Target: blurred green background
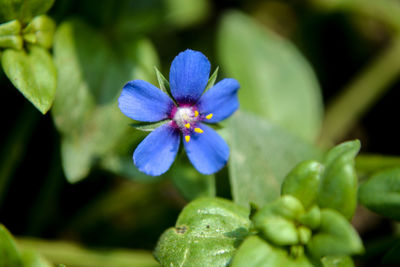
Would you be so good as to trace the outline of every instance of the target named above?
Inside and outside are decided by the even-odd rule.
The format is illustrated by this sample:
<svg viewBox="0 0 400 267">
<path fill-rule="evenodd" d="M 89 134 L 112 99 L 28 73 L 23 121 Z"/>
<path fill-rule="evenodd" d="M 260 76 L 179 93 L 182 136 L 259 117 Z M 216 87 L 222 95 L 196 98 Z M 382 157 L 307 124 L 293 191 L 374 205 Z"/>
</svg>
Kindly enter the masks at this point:
<svg viewBox="0 0 400 267">
<path fill-rule="evenodd" d="M 258 170 L 264 168 L 280 178 L 301 159 L 310 155 L 309 146 L 323 148 L 347 139 L 361 139 L 363 154 L 392 155 L 390 166 L 398 166 L 400 146 L 397 124 L 400 63 L 400 2 L 396 0 L 377 1 L 369 0 L 330 1 L 270 0 L 165 0 L 81 1 L 57 0 L 47 14 L 57 22 L 57 29 L 52 53 L 58 74 L 56 97 L 52 109 L 44 116 L 16 90 L 4 73 L 0 74 L 1 123 L 0 140 L 0 220 L 16 237 L 35 237 L 41 240 L 20 239 L 21 246 L 37 249 L 57 262 L 79 267 L 85 260 L 95 266 L 98 259 L 105 266 L 111 266 L 97 254 L 75 250 L 67 244 L 49 245 L 50 241 L 72 242 L 94 249 L 130 249 L 120 254 L 109 254 L 113 260 L 132 257 L 132 263 L 142 266 L 152 265 L 151 253 L 134 254 L 133 250 L 152 251 L 162 231 L 174 224 L 178 214 L 187 201 L 199 196 L 214 195 L 248 201 L 247 196 L 229 189 L 236 176 L 263 179 Z M 130 122 L 116 108 L 116 99 L 124 83 L 137 77 L 156 83 L 155 65 L 168 77 L 170 63 L 175 56 L 187 48 L 202 51 L 209 59 L 213 70 L 219 65 L 219 77 L 234 77 L 241 83 L 240 99 L 241 109 L 268 121 L 264 124 L 240 114 L 220 133 L 230 142 L 232 151 L 249 151 L 259 161 L 252 161 L 247 169 L 239 165 L 237 157 L 231 156 L 230 166 L 213 176 L 199 176 L 181 155 L 169 172 L 161 178 L 148 177 L 138 172 L 131 161 L 132 152 L 145 135 L 129 127 Z M 353 221 L 365 242 L 367 254 L 357 259 L 358 266 L 376 266 L 392 244 L 399 227 L 387 219 L 360 208 Z M 371 157 L 361 157 L 358 163 L 361 180 L 369 170 Z M 278 191 L 256 193 L 272 199 Z M 276 161 L 289 158 L 282 168 Z M 275 151 L 283 151 L 274 162 Z M 286 152 L 296 147 L 297 154 Z M 252 152 L 262 149 L 261 156 Z"/>
</svg>

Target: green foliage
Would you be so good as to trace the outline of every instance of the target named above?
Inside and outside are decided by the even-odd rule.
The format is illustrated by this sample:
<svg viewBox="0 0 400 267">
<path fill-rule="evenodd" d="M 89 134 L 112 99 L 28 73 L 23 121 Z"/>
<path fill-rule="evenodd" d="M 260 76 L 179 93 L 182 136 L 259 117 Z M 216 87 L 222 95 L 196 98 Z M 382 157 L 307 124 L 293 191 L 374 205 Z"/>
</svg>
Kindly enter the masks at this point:
<svg viewBox="0 0 400 267">
<path fill-rule="evenodd" d="M 20 21 L 24 24 L 28 22 L 33 18 L 38 15 L 46 13 L 54 3 L 54 0 L 2 0 L 0 3 L 0 21 L 8 21 L 16 19 Z"/>
<path fill-rule="evenodd" d="M 289 254 L 287 250 L 273 246 L 256 236 L 250 236 L 242 243 L 235 255 L 232 261 L 231 267 L 240 267 L 244 266 L 249 267 L 274 267 L 278 266 L 299 267 L 311 267 L 313 266 L 309 260 L 303 255 L 296 258 L 292 258 Z"/>
<path fill-rule="evenodd" d="M 17 20 L 13 20 L 2 24 L 0 24 L 0 47 L 3 48 L 11 48 L 19 50 L 21 50 L 23 45 L 23 39 L 21 35 L 20 35 L 22 27 L 21 23 Z"/>
<path fill-rule="evenodd" d="M 21 256 L 16 244 L 11 235 L 6 228 L 2 225 L 0 225 L 0 267 L 14 266 L 17 267 L 22 266 Z"/>
<path fill-rule="evenodd" d="M 250 223 L 248 216 L 247 210 L 224 199 L 212 198 L 201 198 L 192 202 L 184 208 L 177 220 L 175 227 L 165 231 L 159 240 L 155 251 L 155 255 L 158 261 L 164 266 L 226 266 L 230 261 L 235 251 L 242 241 L 248 234 Z"/>
<path fill-rule="evenodd" d="M 45 15 L 41 15 L 34 18 L 26 27 L 23 31 L 23 37 L 25 41 L 32 44 L 36 44 L 43 47 L 48 49 L 52 47 L 54 34 L 55 30 L 55 22 L 49 17 Z"/>
<path fill-rule="evenodd" d="M 68 181 L 75 182 L 86 177 L 91 167 L 106 156 L 119 158 L 117 147 L 122 143 L 125 150 L 121 155 L 127 158 L 130 147 L 136 138 L 141 138 L 129 125 L 130 119 L 122 115 L 118 108 L 116 100 L 124 83 L 135 78 L 149 79 L 153 66 L 157 64 L 157 58 L 151 44 L 145 40 L 123 42 L 118 49 L 101 34 L 79 20 L 73 20 L 61 24 L 56 32 L 54 49 L 56 66 L 59 72 L 57 93 L 52 114 L 56 125 L 62 136 L 62 155 L 63 167 Z"/>
<path fill-rule="evenodd" d="M 297 227 L 295 222 L 304 211 L 304 209 L 300 201 L 291 196 L 284 196 L 273 202 L 266 205 L 255 214 L 253 218 L 254 226 L 259 232 L 261 236 L 269 242 L 275 245 L 280 246 L 294 245 L 299 243 L 299 236 Z"/>
<path fill-rule="evenodd" d="M 28 250 L 24 250 L 20 251 L 12 236 L 4 226 L 0 223 L 0 267 L 48 267 L 53 266 L 40 256 L 37 252 Z"/>
<path fill-rule="evenodd" d="M 318 203 L 321 208 L 329 208 L 334 209 L 343 214 L 346 218 L 351 219 L 355 211 L 357 203 L 357 178 L 355 168 L 355 161 L 354 159 L 360 149 L 360 142 L 357 140 L 343 143 L 335 147 L 328 152 L 325 158 L 324 163 L 325 168 L 324 173 L 321 179 L 318 197 Z"/>
<path fill-rule="evenodd" d="M 307 209 L 315 203 L 318 195 L 319 185 L 322 173 L 324 168 L 322 164 L 316 161 L 311 160 L 305 161 L 297 165 L 286 177 L 282 185 L 282 195 L 288 194 L 295 197 L 302 202 L 303 206 Z"/>
<path fill-rule="evenodd" d="M 359 191 L 359 197 L 360 203 L 375 212 L 384 216 L 391 218 L 395 220 L 400 221 L 400 168 L 394 168 L 378 172 L 375 174 L 368 180 L 360 186 Z"/>
<path fill-rule="evenodd" d="M 227 128 L 228 132 L 228 139 L 231 151 L 229 167 L 232 196 L 235 202 L 247 207 L 250 201 L 261 206 L 276 199 L 279 195 L 281 190 L 281 183 L 291 168 L 303 160 L 319 158 L 319 151 L 314 147 L 276 127 L 259 117 L 243 111 L 239 111 L 231 118 Z"/>
<path fill-rule="evenodd" d="M 236 11 L 228 13 L 223 17 L 218 33 L 218 54 L 223 68 L 230 77 L 235 77 L 241 85 L 239 92 L 239 98 L 242 109 L 254 112 L 276 124 L 307 140 L 314 140 L 320 130 L 322 115 L 322 105 L 320 91 L 317 81 L 311 67 L 292 44 L 257 24 L 245 15 Z"/>
<path fill-rule="evenodd" d="M 22 50 L 7 49 L 3 53 L 1 59 L 3 70 L 15 87 L 38 109 L 44 114 L 50 109 L 55 95 L 56 85 L 56 69 L 53 63 L 52 57 L 46 49 L 38 46 L 29 46 L 28 51 Z"/>
<path fill-rule="evenodd" d="M 320 226 L 307 245 L 307 248 L 314 257 L 318 259 L 324 256 L 347 255 L 362 253 L 364 250 L 361 239 L 351 225 L 341 214 L 336 211 L 328 209 L 321 209 L 321 222 Z"/>
<path fill-rule="evenodd" d="M 322 208 L 330 208 L 338 211 L 343 214 L 346 218 L 351 219 L 355 211 L 357 200 L 357 178 L 355 168 L 355 158 L 360 148 L 360 142 L 357 140 L 343 143 L 333 148 L 327 153 L 323 162 L 311 161 L 302 162 L 291 171 L 284 180 L 282 187 L 282 194 L 289 194 L 297 198 L 302 202 L 306 209 L 317 204 Z"/>
</svg>

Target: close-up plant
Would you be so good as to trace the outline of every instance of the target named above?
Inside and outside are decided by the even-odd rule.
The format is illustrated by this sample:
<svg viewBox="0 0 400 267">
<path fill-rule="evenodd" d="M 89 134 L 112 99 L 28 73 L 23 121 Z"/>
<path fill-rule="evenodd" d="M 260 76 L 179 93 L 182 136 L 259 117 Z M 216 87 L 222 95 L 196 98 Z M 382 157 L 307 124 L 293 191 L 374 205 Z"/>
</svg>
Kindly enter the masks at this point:
<svg viewBox="0 0 400 267">
<path fill-rule="evenodd" d="M 400 0 L 215 0 L 81 0 L 0 0 L 0 70 L 2 124 L 0 154 L 0 267 L 84 267 L 217 266 L 248 267 L 303 266 L 329 267 L 400 266 L 400 145 L 395 122 L 400 96 Z"/>
</svg>

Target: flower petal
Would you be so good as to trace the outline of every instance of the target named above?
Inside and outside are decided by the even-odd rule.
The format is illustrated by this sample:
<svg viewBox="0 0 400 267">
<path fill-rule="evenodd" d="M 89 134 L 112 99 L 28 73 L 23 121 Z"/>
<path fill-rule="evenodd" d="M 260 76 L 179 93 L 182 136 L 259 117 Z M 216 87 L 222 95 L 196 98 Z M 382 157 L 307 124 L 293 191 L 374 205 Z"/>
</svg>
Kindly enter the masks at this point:
<svg viewBox="0 0 400 267">
<path fill-rule="evenodd" d="M 133 160 L 138 169 L 148 175 L 157 176 L 166 172 L 172 164 L 178 151 L 180 143 L 180 132 L 169 123 L 167 123 L 152 131 L 138 146 L 133 155 Z"/>
<path fill-rule="evenodd" d="M 185 149 L 189 159 L 194 166 L 200 173 L 207 174 L 211 174 L 216 172 L 222 168 L 227 162 L 229 157 L 229 147 L 221 136 L 217 134 L 218 133 L 208 126 L 204 124 L 199 124 L 200 128 L 205 132 L 201 133 L 196 133 L 192 134 L 189 142 L 184 142 Z"/>
<path fill-rule="evenodd" d="M 234 79 L 223 79 L 205 93 L 201 97 L 197 105 L 198 109 L 201 114 L 213 114 L 212 118 L 205 122 L 216 123 L 230 116 L 233 112 L 237 110 L 239 106 L 237 92 L 240 86 L 238 82 Z"/>
<path fill-rule="evenodd" d="M 170 81 L 171 93 L 178 103 L 185 104 L 195 103 L 199 99 L 207 84 L 209 78 L 210 68 L 210 63 L 206 57 L 200 52 L 187 49 L 186 51 L 182 52 L 176 56 L 171 65 L 169 80 Z"/>
<path fill-rule="evenodd" d="M 137 121 L 150 122 L 156 122 L 167 118 L 174 104 L 169 96 L 153 85 L 143 80 L 135 80 L 129 82 L 124 86 L 119 99 L 119 108 L 125 115 Z"/>
</svg>

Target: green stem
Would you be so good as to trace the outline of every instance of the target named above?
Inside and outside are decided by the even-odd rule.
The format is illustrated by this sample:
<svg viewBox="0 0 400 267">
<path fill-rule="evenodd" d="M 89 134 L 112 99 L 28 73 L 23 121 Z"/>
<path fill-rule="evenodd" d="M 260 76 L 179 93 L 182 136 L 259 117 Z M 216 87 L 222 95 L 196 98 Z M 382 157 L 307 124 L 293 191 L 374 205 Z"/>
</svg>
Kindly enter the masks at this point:
<svg viewBox="0 0 400 267">
<path fill-rule="evenodd" d="M 72 243 L 57 241 L 52 241 L 24 238 L 18 238 L 17 242 L 20 248 L 24 250 L 32 250 L 38 252 L 46 259 L 55 264 L 64 264 L 65 266 L 72 267 L 76 266 L 83 267 L 101 266 L 106 267 L 152 267 L 159 266 L 152 256 L 151 252 L 144 251 L 122 250 L 124 249 L 98 251 L 86 249 Z"/>
<path fill-rule="evenodd" d="M 40 117 L 38 112 L 33 109 L 30 104 L 26 104 L 22 110 L 9 135 L 5 143 L 0 155 L 0 208 L 4 197 L 13 174 L 16 168 L 22 159 L 26 148 L 27 144 L 36 124 Z"/>
<path fill-rule="evenodd" d="M 397 78 L 400 73 L 400 37 L 397 37 L 392 40 L 391 44 L 366 67 L 351 84 L 340 93 L 336 99 L 334 99 L 327 109 L 320 141 L 321 144 L 327 146 L 340 140 L 344 137 L 350 128 L 362 117 L 369 107 L 377 101 L 389 87 L 390 84 Z"/>
</svg>

